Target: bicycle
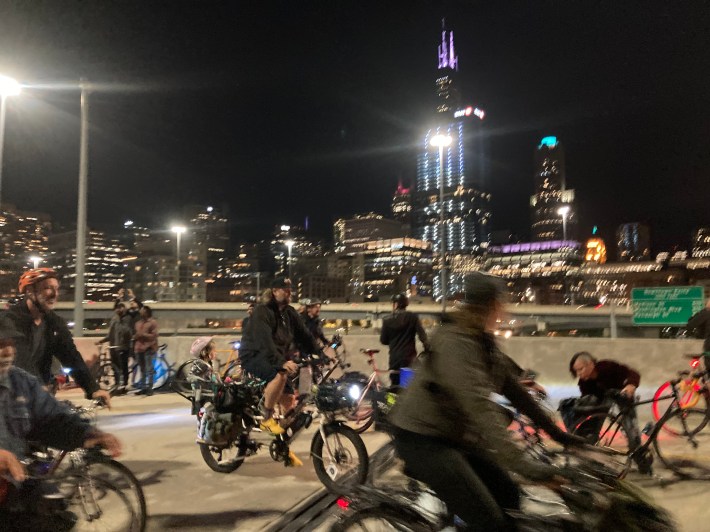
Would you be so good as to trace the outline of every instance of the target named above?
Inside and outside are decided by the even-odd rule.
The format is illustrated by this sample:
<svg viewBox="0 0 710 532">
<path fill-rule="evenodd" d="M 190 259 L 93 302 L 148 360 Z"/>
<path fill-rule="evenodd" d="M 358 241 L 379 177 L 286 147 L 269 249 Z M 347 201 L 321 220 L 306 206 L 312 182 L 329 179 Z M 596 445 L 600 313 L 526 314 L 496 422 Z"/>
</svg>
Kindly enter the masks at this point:
<svg viewBox="0 0 710 532">
<path fill-rule="evenodd" d="M 358 433 L 363 433 L 372 425 L 375 420 L 376 398 L 386 387 L 380 378 L 381 373 L 389 373 L 389 370 L 381 370 L 377 368 L 375 355 L 381 351 L 378 349 L 360 349 L 361 353 L 368 357 L 368 365 L 372 366 L 373 370 L 369 377 L 359 372 L 353 372 L 343 375 L 342 380 L 350 382 L 352 386 L 357 386 L 359 393 L 354 409 L 346 414 L 350 426 Z"/>
<path fill-rule="evenodd" d="M 100 388 L 107 391 L 112 394 L 117 390 L 121 382 L 121 373 L 119 367 L 112 362 L 111 353 L 111 349 L 118 349 L 118 346 L 110 346 L 106 344 L 99 344 L 98 361 L 94 368 L 94 377 Z"/>
<path fill-rule="evenodd" d="M 706 460 L 700 448 L 704 442 L 704 454 L 710 449 L 710 430 L 705 430 L 708 424 L 708 411 L 703 409 L 681 407 L 682 394 L 679 385 L 690 372 L 679 372 L 679 377 L 670 381 L 671 393 L 658 399 L 671 399 L 671 402 L 657 424 L 650 429 L 646 442 L 626 454 L 627 458 L 624 475 L 628 472 L 632 460 L 645 456 L 653 445 L 655 452 L 666 467 L 682 478 L 701 480 L 710 480 L 710 467 L 703 464 Z M 608 404 L 599 405 L 596 412 L 591 412 L 575 426 L 573 433 L 590 437 L 590 443 L 612 448 L 620 443 L 619 433 L 624 432 L 622 426 L 623 418 L 631 409 L 644 404 L 653 403 L 654 399 L 640 401 L 622 400 L 618 391 L 613 391 L 608 394 L 614 402 L 610 411 Z M 707 378 L 708 369 L 692 374 L 703 379 Z M 665 426 L 666 430 L 663 437 L 658 437 Z"/>
<path fill-rule="evenodd" d="M 170 364 L 166 357 L 167 344 L 161 344 L 153 360 L 153 366 L 154 372 L 152 389 L 156 390 L 161 388 L 169 382 L 174 373 L 173 368 L 176 364 Z M 137 355 L 134 354 L 134 363 L 129 366 L 129 376 L 130 384 L 135 388 L 140 388 L 143 381 L 143 377 Z"/>
</svg>

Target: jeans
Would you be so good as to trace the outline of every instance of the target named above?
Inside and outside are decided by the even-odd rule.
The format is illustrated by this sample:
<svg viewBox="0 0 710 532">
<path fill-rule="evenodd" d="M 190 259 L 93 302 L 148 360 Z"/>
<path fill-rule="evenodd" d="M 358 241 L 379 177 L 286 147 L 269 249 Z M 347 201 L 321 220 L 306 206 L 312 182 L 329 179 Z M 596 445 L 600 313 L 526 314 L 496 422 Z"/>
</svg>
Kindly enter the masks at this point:
<svg viewBox="0 0 710 532">
<path fill-rule="evenodd" d="M 141 385 L 140 387 L 148 394 L 152 394 L 153 383 L 154 379 L 154 362 L 156 354 L 156 351 L 147 350 L 147 351 L 135 353 L 138 357 L 138 363 L 142 374 Z"/>
<path fill-rule="evenodd" d="M 467 530 L 482 531 L 503 531 L 516 529 L 503 509 L 511 509 L 515 510 L 520 508 L 520 493 L 517 485 L 508 473 L 483 452 L 479 453 L 472 449 L 460 449 L 447 442 L 396 428 L 394 435 L 394 444 L 398 454 L 405 464 L 405 473 L 415 479 L 427 484 L 447 506 L 448 511 L 466 522 Z"/>
<path fill-rule="evenodd" d="M 122 349 L 111 349 L 110 351 L 112 362 L 120 369 L 122 377 L 122 382 L 120 383 L 124 386 L 128 385 L 128 367 L 129 349 L 120 350 Z"/>
</svg>

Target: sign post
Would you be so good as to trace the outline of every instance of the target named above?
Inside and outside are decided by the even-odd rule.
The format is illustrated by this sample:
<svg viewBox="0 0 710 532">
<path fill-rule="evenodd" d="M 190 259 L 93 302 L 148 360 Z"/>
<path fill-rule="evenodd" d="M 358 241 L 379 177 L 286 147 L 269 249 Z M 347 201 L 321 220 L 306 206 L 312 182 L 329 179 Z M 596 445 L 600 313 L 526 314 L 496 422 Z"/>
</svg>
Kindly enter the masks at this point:
<svg viewBox="0 0 710 532">
<path fill-rule="evenodd" d="M 690 317 L 704 308 L 704 292 L 703 287 L 697 286 L 685 287 L 634 288 L 631 295 L 633 315 L 632 322 L 634 326 L 685 326 Z"/>
</svg>

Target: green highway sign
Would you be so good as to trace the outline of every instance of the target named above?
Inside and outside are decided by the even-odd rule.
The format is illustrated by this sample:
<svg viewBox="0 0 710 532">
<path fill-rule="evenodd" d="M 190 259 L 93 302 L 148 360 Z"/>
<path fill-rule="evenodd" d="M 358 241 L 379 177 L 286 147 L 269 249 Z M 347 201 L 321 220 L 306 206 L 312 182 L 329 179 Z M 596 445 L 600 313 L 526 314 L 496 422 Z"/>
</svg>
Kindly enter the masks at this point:
<svg viewBox="0 0 710 532">
<path fill-rule="evenodd" d="M 631 295 L 634 325 L 679 326 L 685 325 L 691 316 L 704 308 L 704 291 L 702 286 L 687 287 L 634 288 Z"/>
</svg>

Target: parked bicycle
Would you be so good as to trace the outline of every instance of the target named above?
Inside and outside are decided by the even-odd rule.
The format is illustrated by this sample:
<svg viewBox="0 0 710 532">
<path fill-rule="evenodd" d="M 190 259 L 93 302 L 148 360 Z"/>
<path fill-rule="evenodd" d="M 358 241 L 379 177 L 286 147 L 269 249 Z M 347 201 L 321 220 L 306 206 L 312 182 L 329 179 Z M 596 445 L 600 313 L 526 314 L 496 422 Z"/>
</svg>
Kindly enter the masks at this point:
<svg viewBox="0 0 710 532">
<path fill-rule="evenodd" d="M 111 353 L 111 349 L 115 349 L 117 346 L 110 346 L 106 344 L 100 344 L 98 348 L 98 358 L 97 363 L 93 369 L 94 376 L 100 388 L 113 394 L 121 384 L 121 375 L 119 367 L 112 362 Z"/>
<path fill-rule="evenodd" d="M 710 468 L 707 464 L 706 454 L 710 448 L 710 427 L 708 427 L 708 410 L 700 408 L 684 408 L 681 403 L 683 395 L 680 384 L 688 375 L 694 378 L 707 379 L 708 369 L 691 373 L 687 371 L 680 372 L 678 378 L 670 380 L 670 394 L 656 398 L 660 400 L 670 399 L 670 403 L 658 422 L 648 430 L 648 440 L 636 449 L 628 453 L 626 474 L 634 458 L 646 455 L 652 444 L 656 453 L 666 467 L 682 478 L 710 480 Z M 591 412 L 574 429 L 574 434 L 592 435 L 592 443 L 606 447 L 614 447 L 624 443 L 622 423 L 624 417 L 631 409 L 641 405 L 653 403 L 655 399 L 637 401 L 623 400 L 618 391 L 610 391 L 609 396 L 614 402 L 610 411 L 608 405 L 601 404 L 598 412 Z"/>
<path fill-rule="evenodd" d="M 174 368 L 175 364 L 170 364 L 166 357 L 167 344 L 161 344 L 158 349 L 153 361 L 154 376 L 152 389 L 157 390 L 168 384 L 175 373 Z M 129 380 L 133 388 L 139 388 L 143 380 L 143 375 L 139 363 L 135 357 L 134 362 L 129 367 Z"/>
</svg>

